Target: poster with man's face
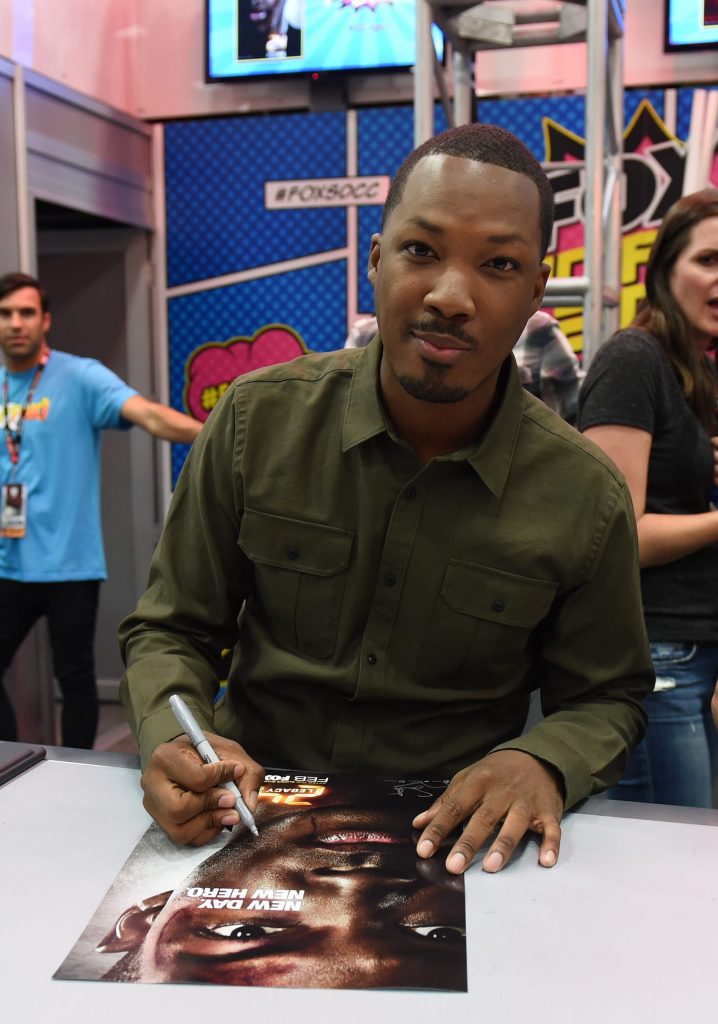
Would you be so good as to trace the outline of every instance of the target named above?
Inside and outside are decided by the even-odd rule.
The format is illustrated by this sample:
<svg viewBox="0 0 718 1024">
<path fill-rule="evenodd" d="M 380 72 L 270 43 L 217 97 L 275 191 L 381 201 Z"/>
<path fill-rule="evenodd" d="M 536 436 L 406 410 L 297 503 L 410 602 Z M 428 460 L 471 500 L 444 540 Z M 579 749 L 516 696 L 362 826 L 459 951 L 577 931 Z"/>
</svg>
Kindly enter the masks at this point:
<svg viewBox="0 0 718 1024">
<path fill-rule="evenodd" d="M 255 838 L 241 825 L 200 849 L 178 847 L 154 824 L 142 837 L 82 935 L 54 976 L 59 979 L 154 983 L 195 983 L 249 986 L 358 989 L 416 988 L 466 991 L 465 903 L 463 877 L 447 874 L 442 853 L 428 861 L 417 858 L 412 819 L 442 792 L 447 782 L 268 771 L 256 815 L 259 837 Z"/>
</svg>

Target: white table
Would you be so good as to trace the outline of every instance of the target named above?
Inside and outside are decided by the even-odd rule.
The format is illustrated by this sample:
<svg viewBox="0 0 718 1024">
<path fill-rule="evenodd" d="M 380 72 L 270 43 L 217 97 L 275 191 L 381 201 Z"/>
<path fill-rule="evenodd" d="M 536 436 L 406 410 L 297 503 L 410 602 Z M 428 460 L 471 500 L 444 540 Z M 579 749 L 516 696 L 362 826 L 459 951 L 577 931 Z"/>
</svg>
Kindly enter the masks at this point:
<svg viewBox="0 0 718 1024">
<path fill-rule="evenodd" d="M 213 1020 L 262 1024 L 288 1019 L 294 1024 L 336 1021 L 340 1024 L 446 1024 L 450 1021 L 546 1024 L 715 1024 L 718 1008 L 718 812 L 594 801 L 565 819 L 560 864 L 551 871 L 536 866 L 537 845 L 530 841 L 508 868 L 493 877 L 474 867 L 466 876 L 469 993 L 296 990 L 56 981 L 51 978 L 85 927 L 108 888 L 150 822 L 142 807 L 138 771 L 116 756 L 89 755 L 105 763 L 83 763 L 81 752 L 54 752 L 66 760 L 45 760 L 0 789 L 0 1014 L 6 1022 L 62 1024 L 156 1024 Z"/>
</svg>

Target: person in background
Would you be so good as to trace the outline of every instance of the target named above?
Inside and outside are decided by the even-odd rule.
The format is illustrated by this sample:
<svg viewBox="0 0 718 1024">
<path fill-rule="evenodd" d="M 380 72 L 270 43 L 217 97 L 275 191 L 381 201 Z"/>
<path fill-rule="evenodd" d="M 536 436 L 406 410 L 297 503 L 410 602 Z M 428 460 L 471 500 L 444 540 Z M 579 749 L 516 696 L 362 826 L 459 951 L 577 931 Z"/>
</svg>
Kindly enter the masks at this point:
<svg viewBox="0 0 718 1024">
<path fill-rule="evenodd" d="M 710 354 L 718 339 L 718 189 L 709 188 L 680 199 L 666 215 L 653 246 L 646 272 L 646 300 L 631 326 L 619 332 L 596 353 L 579 397 L 579 428 L 606 452 L 623 473 L 630 489 L 637 520 L 645 616 L 657 678 L 654 692 L 646 701 L 650 722 L 646 738 L 631 755 L 625 777 L 610 794 L 622 799 L 711 807 L 713 782 L 718 768 L 718 737 L 711 718 L 711 697 L 718 672 L 718 513 L 710 502 L 717 478 L 716 369 Z"/>
<path fill-rule="evenodd" d="M 538 863 L 551 868 L 558 859 L 563 810 L 620 777 L 628 750 L 643 734 L 642 697 L 654 683 L 640 602 L 635 526 L 629 493 L 609 459 L 522 387 L 511 351 L 529 318 L 541 305 L 549 267 L 543 261 L 552 232 L 554 193 L 540 164 L 514 135 L 493 125 L 474 124 L 447 130 L 423 144 L 405 160 L 393 181 L 368 258 L 379 331 L 366 347 L 311 354 L 239 377 L 224 393 L 185 463 L 150 571 L 148 590 L 119 630 L 127 670 L 120 689 L 141 754 L 145 807 L 176 842 L 201 845 L 238 819 L 219 783 L 232 777 L 253 809 L 264 765 L 451 779 L 443 794 L 414 820 L 419 858 L 436 856 L 447 834 L 466 824 L 445 858 L 448 872 L 461 875 L 491 836 L 482 864 L 489 873 L 503 868 L 528 829 L 540 835 Z M 167 700 L 174 691 L 185 699 L 218 753 L 220 763 L 205 766 L 179 730 Z M 215 704 L 222 651 L 234 650 L 225 697 Z M 524 733 L 531 691 L 540 689 L 544 719 Z"/>
<path fill-rule="evenodd" d="M 540 399 L 570 424 L 575 424 L 578 394 L 582 374 L 577 357 L 568 340 L 561 330 L 557 320 L 540 309 L 530 317 L 513 350 L 518 365 L 521 382 L 526 389 Z M 362 315 L 354 321 L 345 341 L 345 348 L 365 347 L 379 329 L 375 315 Z"/>
<path fill-rule="evenodd" d="M 100 582 L 106 575 L 100 516 L 99 468 L 100 432 L 106 428 L 128 428 L 136 424 L 157 437 L 190 444 L 201 428 L 199 421 L 142 396 L 97 361 L 50 349 L 47 339 L 52 320 L 47 297 L 40 281 L 23 273 L 8 273 L 0 278 L 0 347 L 5 356 L 0 413 L 4 439 L 0 452 L 0 739 L 17 740 L 15 712 L 1 681 L 18 647 L 38 617 L 47 616 L 54 670 L 62 695 L 62 744 L 91 749 L 95 738 L 99 707 L 94 668 L 94 635 Z"/>
<path fill-rule="evenodd" d="M 344 348 L 361 348 L 366 346 L 378 332 L 378 325 L 376 316 L 372 314 L 359 315 L 353 322 L 344 343 Z"/>
<path fill-rule="evenodd" d="M 524 387 L 539 398 L 570 424 L 575 424 L 576 419 L 579 387 L 583 376 L 578 359 L 568 339 L 561 330 L 558 321 L 543 310 L 538 310 L 529 320 L 513 350 L 519 369 L 521 380 Z"/>
</svg>

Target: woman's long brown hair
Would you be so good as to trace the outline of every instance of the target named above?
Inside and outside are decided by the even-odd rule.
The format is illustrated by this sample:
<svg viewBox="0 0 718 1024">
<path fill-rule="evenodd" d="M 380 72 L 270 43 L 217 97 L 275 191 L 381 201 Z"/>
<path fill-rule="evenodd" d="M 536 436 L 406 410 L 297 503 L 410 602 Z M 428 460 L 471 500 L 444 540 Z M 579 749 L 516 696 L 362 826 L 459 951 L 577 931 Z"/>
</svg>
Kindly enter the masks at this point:
<svg viewBox="0 0 718 1024">
<path fill-rule="evenodd" d="M 698 352 L 691 340 L 691 326 L 671 292 L 669 281 L 671 271 L 678 258 L 689 242 L 692 229 L 704 219 L 718 216 L 718 188 L 707 188 L 698 192 L 682 197 L 670 208 L 661 225 L 652 248 L 646 271 L 646 300 L 635 317 L 632 326 L 644 329 L 654 336 L 661 344 L 680 377 L 684 394 L 702 424 L 711 436 L 716 433 L 716 393 L 718 381 L 715 365 L 709 357 Z"/>
</svg>

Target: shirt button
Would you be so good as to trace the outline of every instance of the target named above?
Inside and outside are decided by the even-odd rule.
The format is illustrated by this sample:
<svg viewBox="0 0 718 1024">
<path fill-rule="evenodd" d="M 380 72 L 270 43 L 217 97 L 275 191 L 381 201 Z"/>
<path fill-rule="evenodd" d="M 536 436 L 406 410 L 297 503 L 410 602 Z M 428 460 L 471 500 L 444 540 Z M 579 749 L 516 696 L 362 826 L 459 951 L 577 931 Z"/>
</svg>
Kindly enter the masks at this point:
<svg viewBox="0 0 718 1024">
<path fill-rule="evenodd" d="M 499 614 L 505 610 L 505 602 L 502 600 L 495 600 L 492 605 L 492 609 Z"/>
<path fill-rule="evenodd" d="M 376 664 L 378 659 L 377 658 L 376 654 L 372 653 L 370 653 L 367 657 L 367 661 L 370 665 L 374 665 Z"/>
<path fill-rule="evenodd" d="M 407 499 L 412 500 L 416 495 L 416 490 L 412 485 L 405 490 L 405 495 Z"/>
<path fill-rule="evenodd" d="M 287 555 L 290 560 L 296 560 L 299 556 L 299 550 L 295 547 L 290 547 L 287 551 Z"/>
<path fill-rule="evenodd" d="M 389 586 L 394 586 L 397 581 L 396 576 L 392 573 L 387 573 L 384 578 L 385 584 Z"/>
</svg>

